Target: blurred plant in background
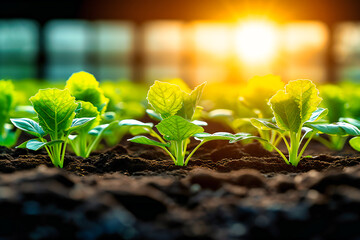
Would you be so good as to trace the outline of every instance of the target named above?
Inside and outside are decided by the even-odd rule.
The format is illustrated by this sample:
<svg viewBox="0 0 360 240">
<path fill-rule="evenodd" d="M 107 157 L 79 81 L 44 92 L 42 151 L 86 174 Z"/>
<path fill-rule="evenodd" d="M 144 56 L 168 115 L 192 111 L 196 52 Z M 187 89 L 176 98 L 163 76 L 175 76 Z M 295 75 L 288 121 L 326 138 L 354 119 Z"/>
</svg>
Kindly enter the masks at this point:
<svg viewBox="0 0 360 240">
<path fill-rule="evenodd" d="M 143 84 L 135 83 L 130 81 L 126 81 L 114 82 L 108 81 L 106 82 L 102 82 L 99 86 L 103 89 L 105 97 L 109 98 L 108 108 L 108 112 L 105 113 L 102 123 L 108 124 L 114 121 L 120 121 L 124 119 L 139 119 L 143 118 L 145 114 L 145 110 L 147 106 L 146 96 L 147 90 L 147 85 Z M 112 146 L 116 145 L 128 131 L 129 127 L 125 126 L 120 126 L 116 124 L 112 124 L 109 128 L 105 130 L 104 135 L 104 139 L 107 145 Z"/>
<path fill-rule="evenodd" d="M 9 80 L 1 80 L 0 83 L 0 145 L 10 147 L 16 144 L 17 139 L 20 132 L 14 130 L 12 125 L 10 123 L 9 125 L 11 114 L 15 108 L 16 102 L 16 97 L 13 83 Z"/>
<path fill-rule="evenodd" d="M 262 129 L 257 127 L 255 128 L 251 125 L 257 126 L 256 120 L 250 121 L 250 118 L 255 118 L 267 121 L 272 121 L 273 114 L 268 104 L 269 100 L 278 90 L 283 89 L 284 84 L 279 76 L 269 74 L 264 76 L 256 76 L 249 80 L 249 82 L 238 89 L 238 96 L 232 96 L 232 103 L 233 109 L 216 109 L 208 113 L 208 117 L 211 119 L 216 119 L 223 122 L 232 128 L 234 132 L 240 132 L 246 130 L 248 132 L 255 132 L 257 131 L 261 138 L 268 140 L 272 145 L 276 146 L 280 142 L 281 138 L 276 131 Z M 267 150 L 273 150 L 271 145 L 262 143 Z"/>
</svg>

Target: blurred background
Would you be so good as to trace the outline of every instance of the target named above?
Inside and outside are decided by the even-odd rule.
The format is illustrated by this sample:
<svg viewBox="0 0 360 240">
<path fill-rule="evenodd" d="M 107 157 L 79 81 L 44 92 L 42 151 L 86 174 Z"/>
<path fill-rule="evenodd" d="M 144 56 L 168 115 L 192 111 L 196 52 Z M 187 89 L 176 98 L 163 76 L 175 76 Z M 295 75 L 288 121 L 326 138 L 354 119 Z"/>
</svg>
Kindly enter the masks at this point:
<svg viewBox="0 0 360 240">
<path fill-rule="evenodd" d="M 243 82 L 256 75 L 275 74 L 287 79 L 309 78 L 318 83 L 343 81 L 345 80 L 360 81 L 360 1 L 311 0 L 294 1 L 290 0 L 264 1 L 228 0 L 183 0 L 179 1 L 159 0 L 92 0 L 52 1 L 24 0 L 1 0 L 0 7 L 0 79 L 44 79 L 52 81 L 66 79 L 74 72 L 83 70 L 94 74 L 99 81 L 108 80 L 129 79 L 135 81 L 151 82 L 155 79 L 174 78 L 182 78 L 192 85 L 205 81 L 212 82 Z"/>
</svg>

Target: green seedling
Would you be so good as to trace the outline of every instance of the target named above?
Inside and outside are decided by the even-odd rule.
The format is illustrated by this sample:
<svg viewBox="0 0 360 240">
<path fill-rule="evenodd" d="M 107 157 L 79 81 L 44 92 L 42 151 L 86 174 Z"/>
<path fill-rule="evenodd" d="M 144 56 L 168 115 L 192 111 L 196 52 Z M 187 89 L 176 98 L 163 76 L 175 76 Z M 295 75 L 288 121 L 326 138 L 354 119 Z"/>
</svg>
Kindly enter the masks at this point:
<svg viewBox="0 0 360 240">
<path fill-rule="evenodd" d="M 46 90 L 41 90 L 34 96 L 30 98 L 30 100 L 37 114 L 38 122 L 28 118 L 11 119 L 11 122 L 18 128 L 37 137 L 33 139 L 24 142 L 16 148 L 27 148 L 31 150 L 38 150 L 42 148 L 45 148 L 53 164 L 57 167 L 62 168 L 64 163 L 64 158 L 69 135 L 73 132 L 81 128 L 94 119 L 93 117 L 89 118 L 75 118 L 76 112 L 81 109 L 81 105 L 75 102 L 75 98 L 71 96 L 68 90 L 50 89 L 44 89 Z M 50 142 L 45 138 L 49 134 Z"/>
<path fill-rule="evenodd" d="M 357 136 L 350 139 L 349 143 L 351 147 L 357 151 L 360 151 L 360 136 Z M 354 126 L 358 129 L 360 128 L 360 121 L 356 119 L 350 118 L 341 118 L 340 120 L 346 123 L 350 124 Z M 354 135 L 360 135 L 360 132 L 357 132 L 357 134 L 351 134 Z"/>
<path fill-rule="evenodd" d="M 109 123 L 126 119 L 140 119 L 145 115 L 145 111 L 147 103 L 146 98 L 147 88 L 148 88 L 145 84 L 135 83 L 131 81 L 124 80 L 116 82 L 102 82 L 100 86 L 104 91 L 105 96 L 110 99 L 108 106 L 107 111 L 103 116 L 103 123 Z M 119 143 L 124 136 L 124 135 L 128 133 L 128 127 L 122 127 L 116 124 L 112 124 L 103 132 L 103 138 L 108 146 L 113 146 Z"/>
<path fill-rule="evenodd" d="M 212 140 L 227 140 L 240 139 L 241 135 L 236 135 L 229 133 L 216 133 L 212 134 L 204 133 L 204 129 L 200 126 L 205 123 L 201 121 L 192 121 L 205 84 L 199 86 L 189 93 L 182 91 L 179 86 L 169 83 L 156 81 L 150 88 L 147 97 L 149 103 L 154 110 L 148 113 L 161 122 L 155 126 L 159 134 L 153 128 L 153 123 L 145 123 L 135 120 L 123 120 L 118 123 L 122 126 L 130 126 L 130 132 L 136 136 L 128 140 L 132 142 L 160 147 L 170 156 L 176 165 L 181 166 L 186 166 L 193 155 L 198 148 L 205 143 Z M 187 147 L 190 142 L 191 137 L 201 141 L 188 155 L 187 153 Z M 157 140 L 155 140 L 139 134 L 148 134 Z M 249 135 L 243 134 L 244 137 Z"/>
<path fill-rule="evenodd" d="M 253 119 L 254 126 L 263 130 L 272 130 L 277 132 L 283 140 L 287 148 L 289 155 L 288 159 L 276 146 L 266 139 L 262 138 L 257 139 L 271 145 L 281 156 L 287 164 L 297 166 L 305 150 L 313 136 L 318 132 L 308 126 L 305 124 L 314 122 L 326 115 L 327 111 L 326 109 L 319 109 L 317 108 L 322 99 L 318 95 L 319 93 L 314 84 L 309 80 L 294 80 L 296 81 L 291 81 L 285 86 L 285 90 L 280 90 L 270 99 L 269 103 L 275 117 L 275 123 L 270 122 L 259 119 Z M 286 136 L 289 136 L 290 141 L 286 140 Z"/>
<path fill-rule="evenodd" d="M 330 124 L 334 123 L 337 127 L 342 125 L 335 124 L 340 121 L 341 118 L 345 116 L 346 110 L 346 102 L 344 92 L 342 88 L 338 86 L 328 84 L 330 85 L 325 85 L 320 87 L 320 95 L 322 98 L 321 106 L 328 109 L 328 113 L 323 120 L 326 123 Z M 318 134 L 314 136 L 314 140 L 317 140 L 330 149 L 338 151 L 342 150 L 348 138 L 348 135 L 345 131 L 344 134 L 329 134 L 326 138 Z"/>
<path fill-rule="evenodd" d="M 283 89 L 284 84 L 279 76 L 269 74 L 264 76 L 256 76 L 249 80 L 245 87 L 241 89 L 238 105 L 239 110 L 217 109 L 212 111 L 207 115 L 211 119 L 220 120 L 232 128 L 235 133 L 244 128 L 251 129 L 253 125 L 257 131 L 259 136 L 272 144 L 269 144 L 262 142 L 261 143 L 266 150 L 273 151 L 273 146 L 277 146 L 282 139 L 277 131 L 267 128 L 259 128 L 260 123 L 256 120 L 252 120 L 252 117 L 255 117 L 261 121 L 272 121 L 273 114 L 268 104 L 269 99 L 279 90 Z"/>
<path fill-rule="evenodd" d="M 145 123 L 135 120 L 124 120 L 119 123 L 124 126 L 131 126 L 130 131 L 133 135 L 139 135 L 127 140 L 129 141 L 142 144 L 156 146 L 162 148 L 171 158 L 174 162 L 175 165 L 182 166 L 186 166 L 193 155 L 204 143 L 214 140 L 227 140 L 231 142 L 235 139 L 239 140 L 244 139 L 249 136 L 249 134 L 241 133 L 237 134 L 233 134 L 225 132 L 218 132 L 213 134 L 205 133 L 203 128 L 179 116 L 175 115 L 164 119 L 154 127 L 161 133 L 159 134 L 152 128 L 154 123 Z M 187 156 L 187 147 L 190 142 L 191 136 L 200 141 L 200 142 Z M 148 134 L 157 140 L 154 140 L 142 135 L 137 134 Z"/>
<path fill-rule="evenodd" d="M 110 127 L 114 123 L 100 125 L 102 118 L 102 113 L 105 113 L 109 99 L 104 96 L 103 92 L 99 86 L 99 84 L 92 74 L 85 72 L 79 72 L 72 75 L 67 82 L 65 88 L 69 90 L 72 96 L 74 96 L 77 102 L 81 104 L 81 108 L 76 112 L 75 118 L 90 118 L 94 119 L 87 123 L 81 128 L 74 130 L 75 134 L 69 135 L 69 142 L 75 154 L 85 158 L 89 157 L 91 152 L 96 149 L 103 136 L 104 131 Z"/>
<path fill-rule="evenodd" d="M 0 83 L 0 146 L 3 146 L 10 147 L 16 144 L 16 143 L 19 133 L 18 131 L 14 131 L 12 125 L 8 123 L 12 112 L 15 106 L 15 93 L 13 83 L 10 81 L 1 80 Z"/>
</svg>

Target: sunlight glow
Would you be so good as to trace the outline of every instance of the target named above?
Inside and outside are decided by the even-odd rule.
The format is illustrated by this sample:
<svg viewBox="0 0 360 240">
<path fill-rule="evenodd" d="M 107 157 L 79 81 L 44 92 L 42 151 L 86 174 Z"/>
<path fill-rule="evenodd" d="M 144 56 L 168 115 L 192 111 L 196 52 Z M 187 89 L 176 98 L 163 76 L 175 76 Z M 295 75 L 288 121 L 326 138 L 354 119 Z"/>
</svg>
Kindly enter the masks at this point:
<svg viewBox="0 0 360 240">
<path fill-rule="evenodd" d="M 215 57 L 223 59 L 229 56 L 230 48 L 231 48 L 230 44 L 231 40 L 231 28 L 225 24 L 217 23 L 204 23 L 201 22 L 194 24 L 194 34 L 195 46 L 199 53 L 203 54 L 207 57 L 215 56 Z"/>
<path fill-rule="evenodd" d="M 274 59 L 278 50 L 278 30 L 275 24 L 271 22 L 267 21 L 253 21 L 249 20 L 242 23 L 236 30 L 236 51 L 239 58 L 245 63 L 251 64 L 256 63 L 262 63 L 270 61 Z"/>
</svg>

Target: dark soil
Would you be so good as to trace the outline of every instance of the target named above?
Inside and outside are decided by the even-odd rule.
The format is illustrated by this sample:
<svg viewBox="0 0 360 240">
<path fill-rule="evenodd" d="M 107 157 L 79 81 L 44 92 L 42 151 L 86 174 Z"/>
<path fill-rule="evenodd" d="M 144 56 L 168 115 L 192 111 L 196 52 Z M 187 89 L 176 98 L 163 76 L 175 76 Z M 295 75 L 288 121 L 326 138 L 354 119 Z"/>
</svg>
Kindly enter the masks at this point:
<svg viewBox="0 0 360 240">
<path fill-rule="evenodd" d="M 341 153 L 331 152 L 315 142 L 310 146 L 305 155 L 297 167 L 287 165 L 281 157 L 276 153 L 272 153 L 264 150 L 260 144 L 256 143 L 247 144 L 243 146 L 240 144 L 229 144 L 224 141 L 214 141 L 206 144 L 198 150 L 190 161 L 187 167 L 175 166 L 172 160 L 159 148 L 127 142 L 118 145 L 105 151 L 92 154 L 92 156 L 86 159 L 70 154 L 66 155 L 65 160 L 64 169 L 79 176 L 117 172 L 127 175 L 136 176 L 170 175 L 180 177 L 186 176 L 188 172 L 194 169 L 200 168 L 222 172 L 228 172 L 243 169 L 254 169 L 268 175 L 300 173 L 315 170 L 341 169 L 345 167 L 353 166 L 360 163 L 360 154 L 348 148 Z M 36 152 L 23 149 L 8 149 L 0 146 L 0 172 L 7 173 L 34 168 L 41 164 L 52 167 L 49 157 L 45 151 L 40 151 Z M 313 154 L 310 156 L 305 156 L 308 154 Z"/>
<path fill-rule="evenodd" d="M 312 239 L 316 240 L 329 239 L 345 239 L 356 240 L 360 239 L 360 155 L 347 147 L 340 153 L 328 151 L 316 142 L 312 143 L 305 155 L 312 155 L 303 159 L 297 167 L 286 165 L 278 154 L 267 152 L 259 145 L 255 143 L 243 146 L 239 144 L 230 145 L 225 142 L 209 142 L 197 152 L 187 167 L 176 166 L 162 151 L 152 147 L 125 142 L 110 149 L 92 154 L 87 160 L 67 153 L 63 170 L 54 168 L 45 152 L 34 152 L 22 149 L 0 148 L 0 239 L 18 240 L 23 239 L 152 239 L 156 240 L 207 239 L 211 240 L 254 239 Z"/>
</svg>

